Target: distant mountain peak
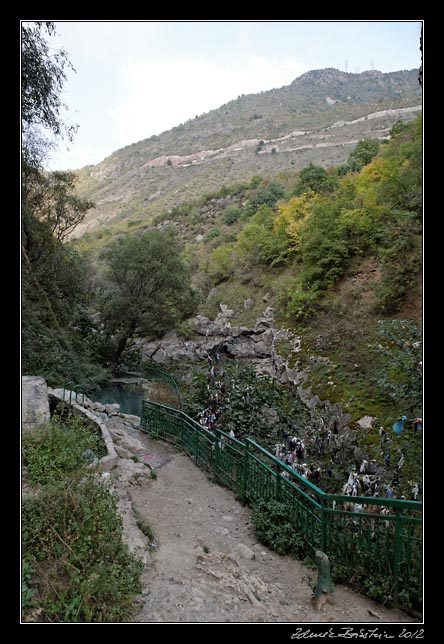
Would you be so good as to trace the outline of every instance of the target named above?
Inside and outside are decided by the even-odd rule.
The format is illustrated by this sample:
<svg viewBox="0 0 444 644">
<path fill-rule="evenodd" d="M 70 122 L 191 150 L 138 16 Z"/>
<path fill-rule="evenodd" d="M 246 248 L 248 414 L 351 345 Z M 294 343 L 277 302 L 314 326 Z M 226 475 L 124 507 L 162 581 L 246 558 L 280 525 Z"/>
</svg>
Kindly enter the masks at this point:
<svg viewBox="0 0 444 644">
<path fill-rule="evenodd" d="M 410 72 L 392 72 L 385 74 L 379 70 L 367 70 L 358 73 L 346 72 L 340 70 L 336 68 L 325 68 L 308 71 L 296 78 L 289 86 L 296 86 L 303 85 L 308 82 L 317 84 L 322 86 L 327 83 L 332 84 L 338 82 L 351 82 L 362 81 L 374 78 L 375 79 L 380 79 L 391 74 L 395 74 L 412 73 Z"/>
</svg>

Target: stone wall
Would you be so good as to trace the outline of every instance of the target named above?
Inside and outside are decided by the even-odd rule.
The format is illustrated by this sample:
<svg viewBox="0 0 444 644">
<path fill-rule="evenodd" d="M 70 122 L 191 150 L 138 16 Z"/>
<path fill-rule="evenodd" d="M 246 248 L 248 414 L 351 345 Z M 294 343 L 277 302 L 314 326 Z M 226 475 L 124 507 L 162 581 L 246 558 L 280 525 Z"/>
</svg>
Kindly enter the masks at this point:
<svg viewBox="0 0 444 644">
<path fill-rule="evenodd" d="M 118 461 L 118 456 L 115 450 L 112 439 L 105 424 L 101 421 L 99 417 L 80 403 L 82 396 L 78 396 L 79 402 L 74 402 L 76 399 L 76 393 L 71 391 L 71 406 L 74 414 L 79 415 L 86 419 L 96 427 L 100 432 L 107 450 L 107 455 L 101 458 L 97 465 L 100 471 L 104 472 L 108 472 L 116 466 Z M 64 401 L 68 401 L 70 393 L 68 390 L 58 389 L 54 389 L 48 388 L 48 397 L 52 403 L 60 403 Z"/>
</svg>

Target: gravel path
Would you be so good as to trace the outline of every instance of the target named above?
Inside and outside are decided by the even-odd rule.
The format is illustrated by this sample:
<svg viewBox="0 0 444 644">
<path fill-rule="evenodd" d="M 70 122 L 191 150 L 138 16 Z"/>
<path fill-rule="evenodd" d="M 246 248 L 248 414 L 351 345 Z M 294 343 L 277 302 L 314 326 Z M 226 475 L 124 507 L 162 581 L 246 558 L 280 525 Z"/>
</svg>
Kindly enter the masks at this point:
<svg viewBox="0 0 444 644">
<path fill-rule="evenodd" d="M 401 611 L 389 609 L 340 585 L 335 586 L 334 604 L 325 604 L 321 612 L 314 611 L 310 601 L 317 572 L 295 560 L 277 555 L 257 541 L 250 518 L 250 510 L 239 503 L 232 492 L 211 482 L 203 472 L 196 467 L 191 459 L 167 443 L 153 440 L 137 430 L 127 421 L 113 417 L 108 425 L 117 449 L 123 457 L 136 454 L 151 467 L 146 467 L 127 458 L 121 458 L 113 477 L 122 508 L 126 512 L 125 531 L 131 548 L 144 556 L 146 565 L 142 577 L 143 591 L 137 599 L 133 622 L 210 623 L 220 622 L 247 623 L 253 622 L 294 623 L 328 622 L 384 624 L 389 622 L 408 623 L 416 620 Z M 149 525 L 154 535 L 155 548 L 148 553 L 146 539 L 135 526 L 128 513 L 137 511 L 140 520 Z M 150 476 L 153 468 L 157 478 Z"/>
</svg>

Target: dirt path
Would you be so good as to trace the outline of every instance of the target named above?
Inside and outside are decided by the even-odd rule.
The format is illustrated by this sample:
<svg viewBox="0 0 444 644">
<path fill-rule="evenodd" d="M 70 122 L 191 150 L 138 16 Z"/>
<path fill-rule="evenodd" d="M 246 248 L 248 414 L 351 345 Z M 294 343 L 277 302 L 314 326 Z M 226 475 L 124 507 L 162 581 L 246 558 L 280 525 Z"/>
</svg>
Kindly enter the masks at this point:
<svg viewBox="0 0 444 644">
<path fill-rule="evenodd" d="M 232 492 L 211 482 L 194 464 L 191 459 L 167 443 L 153 440 L 115 417 L 108 426 L 122 457 L 136 453 L 154 468 L 158 478 L 151 478 L 150 469 L 125 457 L 120 459 L 115 481 L 123 505 L 132 507 L 154 532 L 156 546 L 149 556 L 139 536 L 131 535 L 136 548 L 144 548 L 146 565 L 142 576 L 143 588 L 132 622 L 235 622 L 272 622 L 295 623 L 326 622 L 361 623 L 414 622 L 413 618 L 400 611 L 388 609 L 339 585 L 335 586 L 334 605 L 326 604 L 320 614 L 309 605 L 316 572 L 292 559 L 275 554 L 257 541 L 250 518 L 250 510 L 236 501 Z"/>
</svg>

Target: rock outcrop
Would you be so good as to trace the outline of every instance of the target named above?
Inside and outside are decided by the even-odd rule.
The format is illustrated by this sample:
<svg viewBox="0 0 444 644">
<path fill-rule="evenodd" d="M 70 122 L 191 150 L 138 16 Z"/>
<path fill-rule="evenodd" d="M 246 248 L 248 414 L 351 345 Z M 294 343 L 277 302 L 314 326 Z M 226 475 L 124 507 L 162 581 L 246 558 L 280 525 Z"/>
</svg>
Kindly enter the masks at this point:
<svg viewBox="0 0 444 644">
<path fill-rule="evenodd" d="M 43 424 L 49 422 L 50 418 L 50 411 L 48 399 L 48 390 L 46 382 L 41 376 L 22 376 L 21 404 L 22 426 L 22 431 L 30 431 Z"/>
<path fill-rule="evenodd" d="M 290 367 L 286 359 L 281 356 L 275 347 L 277 342 L 286 342 L 290 356 L 294 356 L 301 350 L 300 338 L 287 329 L 276 328 L 272 307 L 267 307 L 262 316 L 257 319 L 254 327 L 247 327 L 234 324 L 236 313 L 225 304 L 220 304 L 220 310 L 214 321 L 203 315 L 198 315 L 188 321 L 195 334 L 193 340 L 185 340 L 179 337 L 175 331 L 168 333 L 160 340 L 149 342 L 139 339 L 136 343 L 141 355 L 142 360 L 167 365 L 172 362 L 182 362 L 196 363 L 206 360 L 209 354 L 216 352 L 241 360 L 245 360 L 255 365 L 257 370 L 276 379 L 282 384 L 294 386 L 301 400 L 311 410 L 321 403 L 320 397 L 312 393 L 311 388 L 303 386 L 307 373 L 296 365 Z M 352 416 L 343 413 L 339 406 L 321 401 L 337 419 L 340 427 L 345 426 Z"/>
</svg>

